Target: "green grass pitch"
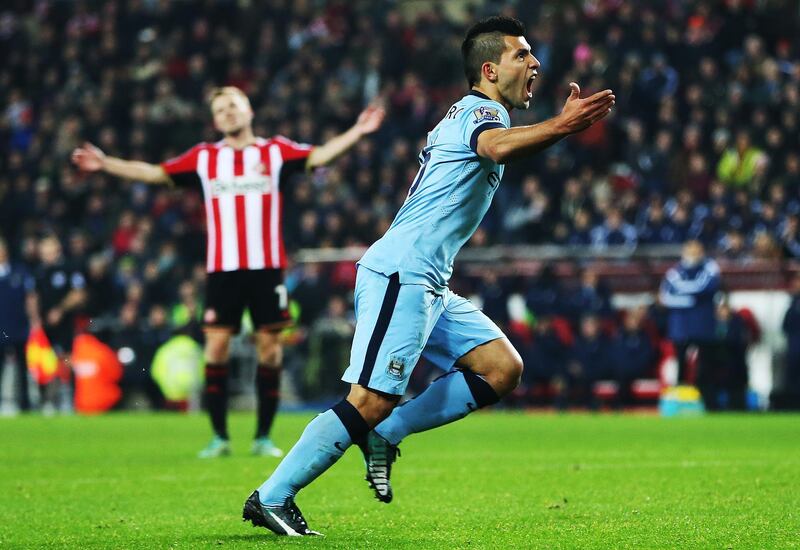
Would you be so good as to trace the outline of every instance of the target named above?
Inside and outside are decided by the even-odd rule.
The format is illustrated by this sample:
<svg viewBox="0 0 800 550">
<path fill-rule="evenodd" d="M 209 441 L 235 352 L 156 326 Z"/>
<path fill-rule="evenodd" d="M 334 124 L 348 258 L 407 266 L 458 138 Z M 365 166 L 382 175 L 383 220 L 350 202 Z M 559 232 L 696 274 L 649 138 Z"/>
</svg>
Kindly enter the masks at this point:
<svg viewBox="0 0 800 550">
<path fill-rule="evenodd" d="M 325 475 L 300 494 L 298 502 L 312 528 L 327 534 L 324 538 L 283 539 L 241 522 L 241 505 L 248 495 L 277 464 L 277 460 L 249 456 L 253 414 L 234 414 L 231 419 L 234 456 L 211 462 L 194 458 L 209 436 L 207 422 L 202 415 L 113 414 L 101 417 L 23 417 L 0 420 L 0 548 L 263 548 L 267 547 L 420 549 L 437 548 L 800 548 L 800 415 L 709 416 L 690 419 L 664 419 L 652 416 L 479 413 L 452 425 L 407 439 L 394 471 L 395 501 L 387 506 L 374 500 L 364 480 L 360 453 L 353 449 Z M 279 415 L 274 432 L 275 440 L 287 449 L 297 438 L 311 415 Z"/>
</svg>

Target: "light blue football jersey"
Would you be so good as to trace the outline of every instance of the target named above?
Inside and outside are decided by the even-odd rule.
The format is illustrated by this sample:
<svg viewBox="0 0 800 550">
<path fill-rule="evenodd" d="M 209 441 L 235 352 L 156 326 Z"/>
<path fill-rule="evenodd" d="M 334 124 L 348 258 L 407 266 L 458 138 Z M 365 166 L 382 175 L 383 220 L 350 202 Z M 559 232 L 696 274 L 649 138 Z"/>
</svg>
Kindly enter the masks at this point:
<svg viewBox="0 0 800 550">
<path fill-rule="evenodd" d="M 408 196 L 385 235 L 370 247 L 358 263 L 363 266 L 388 276 L 398 272 L 402 284 L 425 284 L 438 292 L 446 286 L 452 274 L 454 258 L 463 245 L 473 234 L 488 210 L 505 168 L 488 158 L 479 157 L 476 151 L 478 135 L 488 129 L 510 127 L 509 114 L 501 104 L 476 91 L 472 91 L 452 106 L 442 120 L 428 135 L 427 144 L 420 154 L 421 166 L 409 190 Z"/>
</svg>

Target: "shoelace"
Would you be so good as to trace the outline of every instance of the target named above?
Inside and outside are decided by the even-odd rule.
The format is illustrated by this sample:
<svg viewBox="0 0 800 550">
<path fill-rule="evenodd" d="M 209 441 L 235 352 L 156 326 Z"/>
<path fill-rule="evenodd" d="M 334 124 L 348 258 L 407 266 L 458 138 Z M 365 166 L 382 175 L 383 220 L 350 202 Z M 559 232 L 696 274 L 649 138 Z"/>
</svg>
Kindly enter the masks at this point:
<svg viewBox="0 0 800 550">
<path fill-rule="evenodd" d="M 291 520 L 295 523 L 300 524 L 303 528 L 307 528 L 307 524 L 302 515 L 299 509 L 293 501 L 289 506 L 288 510 Z"/>
</svg>

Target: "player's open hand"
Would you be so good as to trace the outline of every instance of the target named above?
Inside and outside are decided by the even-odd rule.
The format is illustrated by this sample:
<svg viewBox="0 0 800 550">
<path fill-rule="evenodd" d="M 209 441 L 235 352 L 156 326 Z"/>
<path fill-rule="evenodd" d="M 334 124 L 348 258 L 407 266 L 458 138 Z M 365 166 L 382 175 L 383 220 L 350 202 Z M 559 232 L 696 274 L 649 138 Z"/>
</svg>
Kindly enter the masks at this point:
<svg viewBox="0 0 800 550">
<path fill-rule="evenodd" d="M 105 153 L 95 146 L 90 143 L 86 142 L 82 146 L 77 148 L 72 152 L 71 157 L 72 162 L 82 171 L 91 172 L 97 171 L 103 169 L 103 162 L 105 158 Z"/>
<path fill-rule="evenodd" d="M 611 111 L 615 103 L 615 97 L 610 89 L 604 90 L 586 98 L 580 98 L 580 86 L 574 82 L 570 83 L 571 92 L 559 117 L 567 132 L 571 134 L 583 130 L 608 115 Z"/>
<path fill-rule="evenodd" d="M 361 112 L 355 124 L 355 126 L 362 135 L 366 135 L 376 131 L 381 125 L 386 115 L 384 108 L 378 105 L 370 105 Z"/>
</svg>

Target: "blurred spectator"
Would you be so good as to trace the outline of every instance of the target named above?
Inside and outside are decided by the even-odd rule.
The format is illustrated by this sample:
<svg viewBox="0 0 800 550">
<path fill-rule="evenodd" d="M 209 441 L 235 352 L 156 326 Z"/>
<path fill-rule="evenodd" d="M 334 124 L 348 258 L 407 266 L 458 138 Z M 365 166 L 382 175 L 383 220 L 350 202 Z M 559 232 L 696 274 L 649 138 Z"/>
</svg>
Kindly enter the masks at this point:
<svg viewBox="0 0 800 550">
<path fill-rule="evenodd" d="M 167 342 L 172 335 L 172 330 L 169 325 L 166 310 L 162 305 L 153 305 L 148 314 L 146 322 L 140 326 L 139 347 L 136 353 L 139 359 L 137 363 L 142 366 L 143 372 L 147 375 L 145 380 L 140 379 L 141 385 L 152 409 L 160 409 L 164 407 L 164 397 L 152 377 L 151 372 L 154 357 L 160 347 Z"/>
<path fill-rule="evenodd" d="M 113 337 L 109 342 L 110 347 L 116 352 L 123 369 L 120 385 L 127 401 L 127 405 L 137 408 L 132 400 L 127 400 L 131 395 L 141 393 L 140 389 L 143 385 L 145 377 L 149 378 L 148 373 L 149 369 L 140 353 L 142 346 L 139 313 L 136 302 L 126 302 L 120 310 L 119 319 L 115 328 Z"/>
<path fill-rule="evenodd" d="M 752 145 L 749 133 L 741 130 L 736 137 L 735 147 L 726 149 L 721 158 L 717 167 L 717 175 L 722 182 L 734 187 L 752 188 L 758 182 L 754 181 L 757 176 L 763 173 L 768 160 L 764 152 Z"/>
<path fill-rule="evenodd" d="M 792 279 L 790 285 L 791 301 L 783 319 L 782 328 L 787 340 L 786 363 L 784 378 L 782 384 L 778 384 L 782 391 L 789 395 L 796 408 L 800 408 L 800 275 L 795 275 Z"/>
<path fill-rule="evenodd" d="M 750 251 L 746 247 L 746 243 L 743 235 L 734 229 L 730 229 L 722 238 L 720 242 L 720 246 L 722 249 L 722 257 L 727 259 L 745 261 L 751 259 Z"/>
<path fill-rule="evenodd" d="M 307 364 L 303 374 L 307 395 L 318 395 L 332 392 L 338 385 L 345 366 L 349 364 L 350 346 L 355 329 L 354 320 L 348 316 L 346 303 L 341 296 L 334 295 L 329 298 L 325 313 L 316 320 L 309 331 L 309 355 Z"/>
<path fill-rule="evenodd" d="M 113 280 L 109 272 L 110 260 L 101 254 L 96 254 L 89 257 L 86 276 L 88 293 L 85 309 L 87 315 L 95 321 L 105 321 L 110 317 L 118 302 Z"/>
<path fill-rule="evenodd" d="M 30 411 L 31 405 L 28 387 L 29 382 L 25 346 L 28 336 L 30 320 L 38 321 L 31 309 L 31 302 L 34 285 L 33 279 L 23 267 L 11 262 L 6 241 L 0 236 L 0 305 L 0 365 L 0 401 L 2 401 L 2 385 L 5 367 L 9 357 L 13 357 L 13 364 L 15 368 L 16 393 L 17 405 L 20 411 Z"/>
<path fill-rule="evenodd" d="M 611 345 L 607 337 L 602 333 L 599 321 L 593 314 L 581 318 L 579 332 L 566 362 L 562 377 L 562 387 L 556 399 L 556 406 L 563 411 L 573 399 L 576 404 L 595 410 L 600 406 L 593 392 L 594 382 L 610 375 L 611 371 Z"/>
<path fill-rule="evenodd" d="M 551 265 L 544 265 L 536 278 L 529 285 L 525 299 L 528 310 L 535 316 L 546 315 L 555 315 L 563 312 L 563 293 L 562 288 Z"/>
<path fill-rule="evenodd" d="M 745 410 L 748 379 L 746 353 L 749 342 L 746 325 L 741 317 L 732 311 L 728 303 L 723 299 L 715 309 L 715 339 L 707 347 L 707 351 L 701 364 L 701 368 L 697 374 L 697 386 L 701 393 L 706 409 L 714 411 L 722 409 Z"/>
<path fill-rule="evenodd" d="M 772 236 L 766 232 L 757 232 L 753 240 L 753 256 L 755 259 L 775 261 L 781 258 L 781 251 Z"/>
<path fill-rule="evenodd" d="M 201 326 L 203 313 L 203 305 L 200 303 L 196 286 L 192 281 L 184 281 L 179 285 L 178 294 L 179 301 L 171 307 L 170 318 L 171 325 L 185 334 L 192 336 L 197 342 L 202 342 L 202 330 Z"/>
<path fill-rule="evenodd" d="M 575 246 L 584 246 L 592 243 L 592 236 L 591 217 L 587 209 L 581 208 L 576 211 L 572 227 L 567 237 L 565 244 Z"/>
<path fill-rule="evenodd" d="M 666 57 L 662 53 L 657 53 L 652 58 L 651 65 L 642 71 L 641 76 L 641 83 L 642 91 L 656 101 L 664 98 L 673 96 L 676 92 L 678 88 L 679 76 L 677 71 L 672 67 L 668 65 Z"/>
<path fill-rule="evenodd" d="M 539 180 L 534 176 L 528 176 L 523 183 L 521 195 L 514 203 L 508 207 L 504 215 L 503 224 L 510 242 L 524 242 L 529 241 L 538 242 L 545 236 L 544 227 L 550 210 L 550 200 L 547 194 L 543 191 Z"/>
<path fill-rule="evenodd" d="M 509 319 L 508 310 L 508 301 L 509 293 L 507 287 L 494 271 L 486 271 L 479 282 L 477 290 L 480 300 L 482 304 L 481 309 L 487 316 L 500 326 L 505 326 Z"/>
<path fill-rule="evenodd" d="M 611 351 L 611 374 L 618 387 L 614 404 L 617 409 L 633 404 L 632 393 L 632 384 L 635 379 L 647 376 L 653 367 L 656 355 L 649 336 L 643 328 L 643 321 L 646 313 L 643 307 L 626 311 L 621 329 L 612 342 Z"/>
<path fill-rule="evenodd" d="M 783 250 L 783 256 L 791 258 L 800 258 L 800 218 L 795 213 L 786 218 L 780 229 L 780 240 Z"/>
<path fill-rule="evenodd" d="M 690 190 L 696 200 L 706 202 L 709 197 L 709 189 L 712 182 L 712 178 L 708 170 L 706 158 L 701 153 L 697 152 L 690 155 L 687 177 L 685 182 L 686 188 Z"/>
<path fill-rule="evenodd" d="M 589 266 L 580 273 L 580 283 L 577 289 L 572 293 L 570 293 L 571 303 L 571 309 L 570 313 L 573 320 L 576 321 L 584 315 L 591 315 L 595 316 L 602 321 L 606 320 L 610 320 L 613 313 L 611 305 L 611 293 L 605 284 L 600 281 L 597 272 Z"/>
<path fill-rule="evenodd" d="M 698 353 L 698 368 L 702 369 L 709 344 L 714 341 L 716 324 L 715 315 L 714 298 L 720 287 L 720 269 L 715 261 L 706 257 L 704 247 L 699 241 L 693 240 L 684 244 L 681 261 L 675 266 L 668 270 L 661 284 L 659 295 L 660 302 L 669 310 L 667 329 L 667 336 L 674 345 L 679 366 L 678 381 L 684 383 L 687 379 L 687 350 L 691 347 L 696 348 Z"/>
<path fill-rule="evenodd" d="M 526 389 L 531 403 L 541 405 L 546 403 L 546 393 L 552 383 L 555 387 L 556 395 L 565 395 L 567 389 L 564 374 L 569 351 L 572 341 L 572 336 L 559 331 L 557 322 L 551 314 L 542 314 L 536 320 L 530 342 L 524 342 L 514 341 L 515 347 L 520 350 L 525 366 L 522 383 Z"/>
<path fill-rule="evenodd" d="M 668 218 L 666 218 L 662 202 L 657 197 L 651 201 L 649 206 L 644 213 L 644 220 L 640 225 L 638 231 L 641 244 L 671 244 L 677 242 L 677 236 L 676 229 Z"/>
<path fill-rule="evenodd" d="M 57 236 L 49 234 L 39 241 L 40 266 L 35 278 L 37 309 L 46 335 L 62 364 L 67 360 L 71 352 L 76 326 L 76 315 L 86 302 L 86 282 L 84 274 L 78 270 L 70 268 L 64 257 L 62 246 Z M 63 376 L 61 385 L 57 387 L 52 384 L 41 388 L 41 402 L 55 407 L 57 399 L 62 409 L 71 406 L 66 400 L 69 392 L 65 390 Z"/>
<path fill-rule="evenodd" d="M 601 249 L 611 246 L 635 247 L 638 239 L 635 228 L 624 220 L 620 211 L 615 208 L 610 208 L 607 214 L 605 221 L 601 224 L 592 229 L 590 234 L 592 246 L 596 248 Z"/>
</svg>

